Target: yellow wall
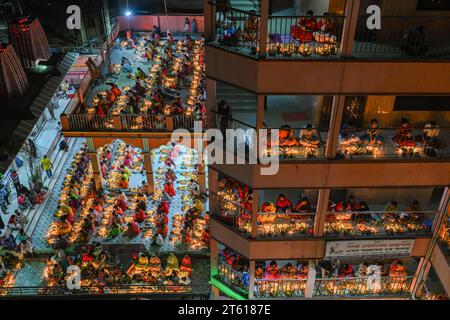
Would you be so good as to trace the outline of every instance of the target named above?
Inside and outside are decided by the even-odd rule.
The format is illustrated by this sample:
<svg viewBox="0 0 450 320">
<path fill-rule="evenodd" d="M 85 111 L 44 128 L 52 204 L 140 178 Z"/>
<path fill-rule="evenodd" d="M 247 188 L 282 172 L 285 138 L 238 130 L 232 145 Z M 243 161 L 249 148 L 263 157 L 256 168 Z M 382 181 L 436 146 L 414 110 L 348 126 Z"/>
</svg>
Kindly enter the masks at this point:
<svg viewBox="0 0 450 320">
<path fill-rule="evenodd" d="M 364 116 L 364 125 L 368 124 L 370 120 L 374 118 L 378 119 L 381 127 L 398 127 L 401 118 L 407 118 L 413 127 L 421 127 L 429 120 L 433 120 L 437 122 L 441 128 L 450 126 L 450 111 L 412 111 L 408 112 L 402 111 L 393 111 L 395 96 L 368 96 Z"/>
</svg>

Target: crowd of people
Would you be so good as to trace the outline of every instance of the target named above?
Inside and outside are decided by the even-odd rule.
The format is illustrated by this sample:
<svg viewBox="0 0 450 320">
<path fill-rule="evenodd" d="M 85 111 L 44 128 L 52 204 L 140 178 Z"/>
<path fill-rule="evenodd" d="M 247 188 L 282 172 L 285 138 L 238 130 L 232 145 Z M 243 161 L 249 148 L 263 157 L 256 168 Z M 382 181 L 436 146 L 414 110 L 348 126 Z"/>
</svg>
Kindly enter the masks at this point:
<svg viewBox="0 0 450 320">
<path fill-rule="evenodd" d="M 408 233 L 429 233 L 432 227 L 433 219 L 427 216 L 418 201 L 414 200 L 403 209 L 402 209 L 397 201 L 393 200 L 386 204 L 382 210 L 376 211 L 371 211 L 366 201 L 358 201 L 354 196 L 350 195 L 347 199 L 336 203 L 330 199 L 328 205 L 328 213 L 326 217 L 325 231 L 328 235 L 367 236 L 378 234 L 396 235 Z"/>
<path fill-rule="evenodd" d="M 292 127 L 288 125 L 284 125 L 279 128 L 279 135 L 278 140 L 274 142 L 278 148 L 278 156 L 285 158 L 310 158 L 319 156 L 323 142 L 320 134 L 316 127 L 311 124 L 306 124 L 300 129 L 297 138 Z M 270 133 L 269 131 L 268 143 L 266 152 L 269 154 L 275 154 L 273 146 L 271 142 Z"/>
<path fill-rule="evenodd" d="M 136 252 L 131 254 L 131 258 L 122 261 L 117 254 L 105 248 L 97 242 L 81 247 L 79 253 L 69 254 L 59 248 L 47 261 L 47 266 L 45 270 L 45 279 L 48 287 L 66 287 L 67 279 L 71 276 L 69 266 L 79 266 L 81 273 L 81 290 L 96 294 L 109 293 L 121 293 L 128 292 L 151 293 L 166 292 L 165 286 L 170 286 L 170 292 L 188 292 L 192 290 L 190 286 L 193 270 L 190 256 L 184 255 L 180 262 L 174 253 L 169 253 L 164 265 L 162 259 L 156 255 L 143 252 Z"/>
<path fill-rule="evenodd" d="M 349 294 L 362 295 L 370 293 L 391 293 L 408 292 L 409 284 L 407 278 L 409 274 L 406 266 L 402 260 L 397 259 L 389 262 L 383 261 L 364 261 L 358 264 L 342 261 L 338 259 L 327 259 L 314 263 L 298 260 L 276 261 L 255 261 L 254 287 L 250 289 L 249 263 L 248 259 L 228 247 L 219 250 L 218 261 L 218 272 L 216 276 L 222 281 L 246 294 L 252 289 L 255 297 L 263 298 L 274 297 L 305 296 L 306 286 L 310 271 L 314 271 L 315 284 L 313 290 L 313 295 L 336 295 Z"/>
<path fill-rule="evenodd" d="M 436 158 L 439 147 L 439 137 L 440 129 L 438 124 L 434 121 L 427 121 L 423 128 L 421 133 L 414 135 L 414 131 L 408 119 L 401 118 L 399 127 L 397 127 L 395 135 L 391 138 L 394 148 L 404 156 L 419 156 L 424 155 Z M 369 124 L 368 128 L 364 134 L 360 136 L 356 133 L 359 131 L 352 121 L 344 122 L 341 128 L 339 142 L 339 147 L 338 152 L 342 155 L 376 154 L 378 150 L 381 150 L 386 143 L 382 130 L 377 119 L 372 119 Z"/>
<path fill-rule="evenodd" d="M 128 56 L 123 56 L 118 71 L 127 73 L 131 84 L 120 87 L 114 82 L 108 82 L 109 89 L 97 92 L 97 96 L 93 99 L 90 107 L 82 106 L 79 113 L 96 114 L 103 119 L 102 126 L 111 126 L 112 124 L 105 115 L 141 115 L 139 119 L 129 118 L 127 124 L 129 128 L 148 129 L 161 129 L 166 127 L 165 116 L 177 115 L 194 116 L 200 120 L 206 113 L 206 99 L 203 40 L 194 40 L 188 33 L 183 40 L 176 41 L 170 31 L 164 39 L 160 30 L 154 26 L 154 30 L 140 38 L 134 33 L 130 39 L 123 42 L 123 47 L 134 51 L 135 61 L 144 60 L 151 64 L 148 71 L 140 67 L 134 67 Z M 143 117 L 145 114 L 153 117 Z M 96 119 L 94 126 L 99 123 Z"/>
</svg>

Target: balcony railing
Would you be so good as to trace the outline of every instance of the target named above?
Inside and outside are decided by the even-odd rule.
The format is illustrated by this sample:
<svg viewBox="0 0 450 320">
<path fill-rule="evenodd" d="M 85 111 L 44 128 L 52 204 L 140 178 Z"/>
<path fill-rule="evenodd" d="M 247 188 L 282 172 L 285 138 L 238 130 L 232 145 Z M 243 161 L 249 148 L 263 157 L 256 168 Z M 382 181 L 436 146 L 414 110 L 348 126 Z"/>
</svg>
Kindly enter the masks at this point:
<svg viewBox="0 0 450 320">
<path fill-rule="evenodd" d="M 63 114 L 61 117 L 61 121 L 63 130 L 72 131 L 76 130 L 91 131 L 120 131 L 124 130 L 131 131 L 172 131 L 176 129 L 183 128 L 189 130 L 194 130 L 195 116 L 179 115 L 172 116 L 158 115 L 137 114 L 127 115 L 129 114 L 114 115 L 107 115 L 85 114 L 73 113 L 71 114 Z"/>
<path fill-rule="evenodd" d="M 249 277 L 248 273 L 244 274 L 244 273 L 233 269 L 228 263 L 219 259 L 218 264 L 218 272 L 216 276 L 218 279 L 231 287 L 238 290 L 248 296 L 249 285 L 248 281 Z"/>
<path fill-rule="evenodd" d="M 450 34 L 448 31 L 450 28 L 450 16 L 385 16 L 381 18 L 381 30 L 368 30 L 366 23 L 368 18 L 365 14 L 359 17 L 353 50 L 353 54 L 358 57 L 402 58 L 411 57 L 421 58 L 434 57 L 438 58 L 450 56 Z"/>
<path fill-rule="evenodd" d="M 419 286 L 416 296 L 419 300 L 450 300 L 444 291 L 442 289 L 440 293 L 434 292 L 428 288 L 428 287 L 425 283 L 421 283 Z"/>
<path fill-rule="evenodd" d="M 290 58 L 294 59 L 307 58 L 331 57 L 339 55 L 341 45 L 342 33 L 345 17 L 343 16 L 270 16 L 268 23 L 268 33 L 269 37 L 267 45 L 268 49 L 268 58 Z"/>
<path fill-rule="evenodd" d="M 216 8 L 216 33 L 212 43 L 228 50 L 243 54 L 255 58 L 259 57 L 270 58 L 294 58 L 292 59 L 331 57 L 340 54 L 340 46 L 345 17 L 341 16 L 269 16 L 267 23 L 267 50 L 266 54 L 260 54 L 259 42 L 262 28 L 260 15 L 255 12 L 249 12 L 210 2 Z"/>
<path fill-rule="evenodd" d="M 249 211 L 242 207 L 242 205 L 232 200 L 227 199 L 223 196 L 216 194 L 213 196 L 217 198 L 218 206 L 218 212 L 214 212 L 214 217 L 218 220 L 231 227 L 246 236 L 250 236 L 252 226 L 251 222 L 251 218 L 252 212 Z"/>
<path fill-rule="evenodd" d="M 260 33 L 260 17 L 258 14 L 249 12 L 218 4 L 214 4 L 216 9 L 216 32 L 215 37 L 213 40 L 216 44 L 229 50 L 234 51 L 254 57 L 256 57 L 258 52 Z"/>
<path fill-rule="evenodd" d="M 103 286 L 83 286 L 79 289 L 70 290 L 66 287 L 62 286 L 50 286 L 28 287 L 18 287 L 0 288 L 0 296 L 9 296 L 13 297 L 20 296 L 63 296 L 102 295 L 115 295 L 122 294 L 126 295 L 141 294 L 196 294 L 208 296 L 209 292 L 209 286 L 205 285 L 133 285 L 123 284 L 125 285 Z"/>
<path fill-rule="evenodd" d="M 357 237 L 396 236 L 414 236 L 427 235 L 431 234 L 432 224 L 437 212 L 431 211 L 397 212 L 371 211 L 366 212 L 362 211 L 356 211 L 354 212 L 328 212 L 325 224 L 325 233 L 327 237 L 348 237 L 353 238 Z"/>
<path fill-rule="evenodd" d="M 256 231 L 254 237 L 259 239 L 270 238 L 286 238 L 312 236 L 312 229 L 314 224 L 315 212 L 284 213 L 266 213 L 262 212 L 257 215 Z M 225 224 L 247 237 L 250 237 L 252 230 L 252 212 L 244 208 L 243 205 L 231 199 L 225 199 L 230 195 L 222 194 L 223 195 L 213 194 L 217 199 L 218 207 L 218 211 L 213 214 L 215 218 Z"/>
<path fill-rule="evenodd" d="M 312 236 L 312 229 L 313 231 L 315 213 L 311 212 L 311 213 L 258 213 L 257 236 L 259 238 L 280 238 L 299 237 Z"/>
<path fill-rule="evenodd" d="M 255 279 L 254 290 L 254 298 L 280 298 L 301 297 L 305 297 L 305 293 L 307 280 L 305 279 L 282 279 L 278 280 L 272 279 Z"/>
<path fill-rule="evenodd" d="M 415 277 L 413 276 L 391 276 L 389 277 L 380 277 L 380 281 L 372 280 L 368 278 L 330 278 L 316 279 L 314 291 L 314 296 L 389 296 L 410 295 L 411 285 Z"/>
<path fill-rule="evenodd" d="M 311 133 L 304 128 L 289 128 L 291 129 L 275 128 L 279 130 L 280 137 L 277 143 L 278 148 L 271 148 L 270 142 L 270 138 L 268 138 L 268 146 L 263 152 L 263 156 L 274 156 L 278 155 L 282 161 L 297 160 L 306 160 L 321 159 L 325 158 L 325 153 L 328 135 L 328 131 L 322 131 L 315 128 L 312 129 Z M 289 130 L 290 133 L 286 134 Z M 275 152 L 276 149 L 279 151 Z"/>
<path fill-rule="evenodd" d="M 91 114 L 72 114 L 67 116 L 68 122 L 68 127 L 67 129 L 72 130 L 84 130 L 88 131 L 93 130 L 91 131 L 108 130 L 114 130 L 113 120 L 112 116 L 106 116 Z M 63 125 L 63 129 L 66 129 Z"/>
<path fill-rule="evenodd" d="M 128 130 L 159 130 L 159 131 L 167 129 L 166 120 L 165 116 L 157 115 L 120 115 L 121 120 L 123 129 Z"/>
<path fill-rule="evenodd" d="M 447 221 L 443 224 L 441 229 L 440 232 L 439 243 L 442 250 L 444 254 L 448 257 L 450 257 L 450 218 L 448 217 L 447 216 Z"/>
<path fill-rule="evenodd" d="M 404 160 L 411 159 L 431 159 L 446 158 L 450 157 L 450 150 L 449 146 L 450 136 L 450 128 L 439 128 L 439 134 L 436 141 L 425 142 L 423 138 L 423 128 L 411 128 L 411 138 L 398 137 L 396 128 L 380 128 L 378 134 L 370 136 L 367 129 L 354 129 L 342 131 L 339 137 L 337 154 L 340 159 L 366 159 L 370 160 L 379 159 L 400 159 Z"/>
</svg>

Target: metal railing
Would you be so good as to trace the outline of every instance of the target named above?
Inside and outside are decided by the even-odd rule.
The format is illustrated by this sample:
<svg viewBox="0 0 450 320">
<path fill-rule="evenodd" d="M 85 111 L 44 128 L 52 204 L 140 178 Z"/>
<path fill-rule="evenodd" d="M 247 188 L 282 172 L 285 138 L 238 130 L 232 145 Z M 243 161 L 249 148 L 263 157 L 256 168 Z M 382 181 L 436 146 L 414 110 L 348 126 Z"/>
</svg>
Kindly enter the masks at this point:
<svg viewBox="0 0 450 320">
<path fill-rule="evenodd" d="M 450 221 L 448 217 L 446 221 L 442 226 L 442 227 L 440 231 L 439 240 L 439 244 L 445 256 L 450 256 Z"/>
<path fill-rule="evenodd" d="M 401 295 L 410 295 L 411 286 L 415 276 L 390 276 L 388 277 L 380 277 L 378 282 L 368 278 L 355 277 L 347 278 L 331 278 L 315 279 L 314 296 L 378 296 Z"/>
<path fill-rule="evenodd" d="M 444 291 L 445 290 L 441 290 L 441 293 L 436 293 L 431 291 L 423 281 L 419 286 L 416 296 L 419 300 L 450 300 Z"/>
<path fill-rule="evenodd" d="M 255 279 L 254 289 L 253 293 L 255 298 L 278 298 L 301 297 L 305 297 L 305 293 L 307 280 L 305 279 Z"/>
<path fill-rule="evenodd" d="M 218 211 L 213 214 L 215 218 L 227 225 L 240 232 L 249 237 L 251 233 L 251 228 L 252 224 L 251 219 L 252 212 L 248 211 L 239 204 L 233 201 L 226 199 L 220 195 L 213 193 L 213 196 L 217 198 Z"/>
<path fill-rule="evenodd" d="M 84 114 L 69 114 L 67 116 L 70 130 L 112 130 L 114 129 L 112 116 L 108 115 Z"/>
<path fill-rule="evenodd" d="M 273 128 L 268 130 L 278 129 L 279 131 L 280 137 L 277 143 L 278 148 L 272 148 L 269 143 L 267 147 L 263 152 L 263 155 L 270 156 L 268 155 L 274 156 L 278 155 L 281 160 L 308 160 L 325 158 L 325 152 L 328 136 L 328 131 L 324 131 L 314 128 L 313 129 L 315 133 L 311 135 L 308 135 L 305 128 Z M 277 154 L 273 151 L 278 149 Z M 268 143 L 271 141 L 268 137 Z M 289 135 L 285 133 L 289 131 Z"/>
<path fill-rule="evenodd" d="M 137 115 L 120 115 L 123 130 L 155 130 L 153 131 L 160 130 L 165 130 L 167 129 L 165 116 L 161 115 L 144 115 L 139 114 Z"/>
<path fill-rule="evenodd" d="M 84 295 L 112 295 L 123 294 L 127 295 L 132 294 L 194 294 L 194 293 L 207 295 L 210 289 L 208 285 L 143 285 L 123 284 L 125 285 L 101 286 L 83 286 L 79 289 L 70 290 L 64 286 L 52 286 L 20 287 L 0 288 L 0 296 L 12 297 L 17 296 L 62 296 L 73 295 L 77 296 Z"/>
<path fill-rule="evenodd" d="M 437 214 L 435 211 L 401 211 L 397 212 L 375 211 L 352 211 L 348 212 L 328 212 L 325 224 L 325 235 L 331 237 L 357 237 L 380 236 L 395 236 L 406 235 L 410 236 L 431 234 L 432 230 L 432 222 Z"/>
<path fill-rule="evenodd" d="M 406 139 L 403 135 L 398 135 L 397 128 L 378 128 L 378 133 L 369 136 L 368 129 L 354 128 L 356 129 L 342 129 L 338 141 L 337 154 L 340 159 L 367 159 L 371 160 L 378 159 L 400 159 L 404 160 L 411 159 L 429 159 L 446 158 L 450 157 L 450 150 L 446 147 L 448 134 L 450 131 L 448 128 L 439 128 L 439 134 L 435 142 L 425 142 L 423 138 L 423 128 L 410 128 L 410 137 Z"/>
<path fill-rule="evenodd" d="M 259 238 L 282 238 L 304 236 L 312 236 L 312 232 L 314 224 L 315 213 L 311 212 L 311 213 L 258 213 L 257 236 Z"/>
<path fill-rule="evenodd" d="M 195 116 L 179 115 L 170 115 L 172 116 L 167 116 L 168 118 L 172 118 L 173 122 L 173 129 L 178 129 L 182 128 L 184 129 L 193 130 L 194 128 Z"/>
<path fill-rule="evenodd" d="M 239 271 L 235 270 L 227 263 L 221 259 L 219 259 L 217 269 L 218 267 L 218 272 L 216 276 L 219 280 L 232 287 L 240 291 L 246 295 L 248 294 L 249 286 L 249 275 Z"/>
<path fill-rule="evenodd" d="M 366 23 L 368 17 L 365 15 L 361 15 L 358 20 L 353 51 L 354 56 L 367 57 L 420 57 L 442 57 L 450 55 L 450 34 L 448 31 L 450 28 L 450 17 L 446 16 L 383 16 L 381 20 L 382 26 L 381 30 L 368 30 Z"/>
<path fill-rule="evenodd" d="M 341 46 L 342 34 L 345 16 L 270 16 L 268 22 L 268 31 L 269 37 L 267 45 L 269 58 L 290 58 L 325 57 L 339 55 Z"/>
<path fill-rule="evenodd" d="M 214 41 L 218 44 L 228 49 L 252 56 L 256 56 L 258 52 L 260 33 L 260 17 L 257 13 L 253 13 L 218 4 L 211 3 L 216 8 L 216 33 Z"/>
</svg>

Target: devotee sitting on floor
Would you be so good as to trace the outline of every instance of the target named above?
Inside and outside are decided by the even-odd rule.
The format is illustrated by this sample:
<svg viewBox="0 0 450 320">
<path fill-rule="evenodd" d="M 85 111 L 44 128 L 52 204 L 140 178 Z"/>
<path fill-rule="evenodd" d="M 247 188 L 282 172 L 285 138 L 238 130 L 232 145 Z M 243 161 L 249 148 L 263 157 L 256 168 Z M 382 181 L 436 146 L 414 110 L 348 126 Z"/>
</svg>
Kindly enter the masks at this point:
<svg viewBox="0 0 450 320">
<path fill-rule="evenodd" d="M 280 271 L 277 262 L 274 260 L 270 262 L 270 263 L 266 268 L 265 275 L 263 276 L 267 279 L 278 279 L 280 276 Z"/>
<path fill-rule="evenodd" d="M 317 21 L 312 10 L 307 10 L 307 17 L 300 17 L 296 25 L 291 26 L 291 32 L 292 38 L 300 42 L 305 43 L 310 42 L 314 40 L 314 31 L 317 30 Z"/>
<path fill-rule="evenodd" d="M 290 126 L 289 125 L 285 125 L 280 128 L 279 133 L 279 146 L 282 147 L 289 147 L 296 146 L 299 144 L 293 134 L 293 132 Z"/>
<path fill-rule="evenodd" d="M 389 275 L 390 277 L 394 277 L 405 276 L 407 271 L 406 268 L 401 260 L 394 260 L 390 265 L 389 271 Z"/>
<path fill-rule="evenodd" d="M 133 238 L 140 234 L 140 229 L 138 223 L 137 224 L 134 220 L 133 222 L 128 223 L 127 229 L 127 233 L 129 238 Z"/>
<path fill-rule="evenodd" d="M 320 143 L 320 138 L 318 133 L 316 129 L 310 124 L 309 124 L 304 127 L 303 128 L 300 133 L 300 138 L 299 142 L 302 146 L 310 148 L 318 148 Z"/>
<path fill-rule="evenodd" d="M 135 75 L 136 77 L 136 79 L 140 80 L 144 80 L 146 77 L 146 75 L 144 71 L 139 67 L 138 67 Z"/>
<path fill-rule="evenodd" d="M 276 208 L 274 204 L 269 201 L 267 201 L 263 203 L 261 207 L 261 211 L 265 213 L 274 213 L 276 212 Z"/>
<path fill-rule="evenodd" d="M 284 278 L 295 278 L 296 276 L 297 271 L 295 267 L 289 261 L 283 268 L 282 266 L 281 272 Z"/>
<path fill-rule="evenodd" d="M 119 187 L 121 189 L 129 189 L 129 179 L 128 175 L 124 172 L 120 174 Z"/>
<path fill-rule="evenodd" d="M 303 196 L 301 195 L 293 210 L 295 212 L 306 212 L 311 210 L 311 204 L 309 200 L 306 196 Z"/>
<path fill-rule="evenodd" d="M 145 211 L 139 208 L 136 208 L 134 215 L 134 221 L 138 223 L 141 223 L 145 221 L 146 217 Z"/>
<path fill-rule="evenodd" d="M 434 121 L 428 121 L 425 125 L 422 131 L 422 135 L 417 137 L 416 138 L 417 141 L 422 142 L 425 147 L 425 151 L 423 152 L 429 156 L 435 157 L 437 155 L 437 151 L 436 150 L 439 146 L 439 139 L 438 139 L 440 131 L 439 125 Z"/>
<path fill-rule="evenodd" d="M 414 146 L 415 142 L 412 137 L 412 130 L 408 120 L 406 118 L 402 118 L 400 126 L 397 128 L 397 132 L 393 139 L 395 143 L 399 144 L 402 147 L 407 147 Z"/>
<path fill-rule="evenodd" d="M 122 68 L 125 72 L 132 73 L 133 71 L 131 63 L 128 58 L 124 57 L 122 57 L 121 64 Z"/>
<path fill-rule="evenodd" d="M 292 203 L 289 199 L 288 200 L 284 194 L 280 194 L 277 199 L 276 204 L 277 212 L 289 213 L 292 209 Z"/>
<path fill-rule="evenodd" d="M 338 272 L 339 272 L 339 277 L 354 277 L 354 272 L 353 267 L 349 264 L 344 264 L 342 265 L 341 265 Z"/>
<path fill-rule="evenodd" d="M 381 135 L 381 131 L 379 127 L 378 120 L 373 118 L 370 122 L 369 127 L 366 134 L 360 137 L 361 140 L 368 144 L 375 145 L 382 145 L 385 138 Z"/>
</svg>

